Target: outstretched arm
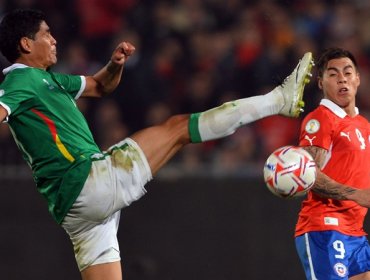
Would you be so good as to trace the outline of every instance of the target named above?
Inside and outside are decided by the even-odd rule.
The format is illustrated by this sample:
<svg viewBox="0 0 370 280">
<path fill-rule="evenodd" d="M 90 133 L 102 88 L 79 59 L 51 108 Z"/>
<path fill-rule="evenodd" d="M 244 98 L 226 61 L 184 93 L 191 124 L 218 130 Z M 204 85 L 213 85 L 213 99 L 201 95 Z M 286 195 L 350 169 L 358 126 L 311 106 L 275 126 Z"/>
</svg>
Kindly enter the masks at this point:
<svg viewBox="0 0 370 280">
<path fill-rule="evenodd" d="M 81 97 L 101 97 L 110 93 L 117 87 L 121 79 L 124 64 L 128 58 L 130 56 L 134 53 L 135 47 L 131 44 L 127 42 L 121 42 L 113 52 L 110 60 L 106 66 L 105 66 L 93 76 L 86 76 L 86 86 L 84 91 Z"/>
<path fill-rule="evenodd" d="M 315 146 L 302 147 L 310 153 L 313 157 L 317 165 L 317 178 L 314 186 L 312 189 L 312 191 L 323 197 L 335 199 L 340 200 L 351 200 L 356 202 L 362 206 L 370 208 L 370 189 L 358 189 L 347 186 L 339 183 L 332 179 L 321 171 L 327 152 L 326 150 Z"/>
</svg>

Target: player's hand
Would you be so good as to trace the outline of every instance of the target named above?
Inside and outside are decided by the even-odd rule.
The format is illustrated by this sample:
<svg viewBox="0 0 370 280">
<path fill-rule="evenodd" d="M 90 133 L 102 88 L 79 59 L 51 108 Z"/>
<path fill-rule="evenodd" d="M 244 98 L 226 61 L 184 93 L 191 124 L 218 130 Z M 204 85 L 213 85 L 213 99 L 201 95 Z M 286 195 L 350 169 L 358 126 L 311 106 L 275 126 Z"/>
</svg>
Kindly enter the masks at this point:
<svg viewBox="0 0 370 280">
<path fill-rule="evenodd" d="M 123 65 L 128 58 L 130 56 L 134 53 L 135 49 L 135 48 L 131 43 L 127 42 L 121 42 L 116 48 L 113 53 L 111 59 L 112 63 L 120 65 Z"/>
</svg>

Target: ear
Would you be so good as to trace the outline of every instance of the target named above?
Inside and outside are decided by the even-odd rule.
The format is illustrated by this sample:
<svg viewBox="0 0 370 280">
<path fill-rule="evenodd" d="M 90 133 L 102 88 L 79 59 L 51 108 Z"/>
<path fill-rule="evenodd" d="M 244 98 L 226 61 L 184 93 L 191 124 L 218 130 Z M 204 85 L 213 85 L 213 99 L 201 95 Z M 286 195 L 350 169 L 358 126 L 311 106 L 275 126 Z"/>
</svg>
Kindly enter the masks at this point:
<svg viewBox="0 0 370 280">
<path fill-rule="evenodd" d="M 20 51 L 23 53 L 30 53 L 31 51 L 31 44 L 30 39 L 26 37 L 22 37 L 20 40 L 20 45 L 19 43 Z"/>
<path fill-rule="evenodd" d="M 358 71 L 357 74 L 357 86 L 360 86 L 361 81 L 360 77 L 360 73 Z"/>
<path fill-rule="evenodd" d="M 319 89 L 321 89 L 322 91 L 323 86 L 322 85 L 322 81 L 319 77 L 318 80 L 318 85 Z"/>
</svg>

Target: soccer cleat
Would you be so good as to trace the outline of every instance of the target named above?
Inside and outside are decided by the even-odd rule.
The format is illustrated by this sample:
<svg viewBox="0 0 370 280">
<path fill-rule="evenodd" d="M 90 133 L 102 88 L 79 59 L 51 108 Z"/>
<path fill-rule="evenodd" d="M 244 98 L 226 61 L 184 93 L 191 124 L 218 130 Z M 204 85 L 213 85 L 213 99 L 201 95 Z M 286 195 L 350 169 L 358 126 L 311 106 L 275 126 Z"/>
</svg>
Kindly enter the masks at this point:
<svg viewBox="0 0 370 280">
<path fill-rule="evenodd" d="M 298 117 L 301 112 L 303 112 L 304 103 L 303 98 L 303 94 L 305 85 L 309 83 L 312 75 L 311 70 L 314 65 L 313 57 L 311 52 L 306 52 L 294 70 L 284 81 L 281 85 L 277 87 L 282 94 L 284 98 L 284 105 L 278 114 L 290 117 Z"/>
</svg>

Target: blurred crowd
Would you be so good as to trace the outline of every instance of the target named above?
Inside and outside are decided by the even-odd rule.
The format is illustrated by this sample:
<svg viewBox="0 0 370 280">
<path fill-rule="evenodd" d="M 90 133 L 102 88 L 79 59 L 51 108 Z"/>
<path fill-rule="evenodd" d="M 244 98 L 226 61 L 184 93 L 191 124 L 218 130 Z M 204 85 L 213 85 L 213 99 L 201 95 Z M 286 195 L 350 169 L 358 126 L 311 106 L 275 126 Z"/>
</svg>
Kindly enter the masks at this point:
<svg viewBox="0 0 370 280">
<path fill-rule="evenodd" d="M 357 105 L 361 113 L 370 118 L 369 82 L 370 78 L 370 1 L 356 0 L 347 1 L 311 0 L 284 1 L 262 0 L 159 0 L 155 1 L 123 0 L 2 0 L 0 4 L 0 16 L 13 8 L 40 8 L 47 14 L 53 36 L 57 39 L 58 63 L 52 71 L 76 74 L 93 74 L 109 60 L 112 51 L 121 40 L 130 41 L 136 48 L 136 52 L 127 62 L 122 82 L 113 95 L 102 100 L 79 100 L 78 104 L 88 121 L 98 144 L 103 150 L 139 129 L 162 122 L 170 115 L 203 111 L 230 100 L 267 93 L 280 83 L 293 69 L 304 52 L 311 51 L 315 57 L 326 47 L 337 46 L 348 49 L 354 53 L 360 66 L 361 82 Z M 305 90 L 306 111 L 298 120 L 279 116 L 269 117 L 243 127 L 230 137 L 202 144 L 188 146 L 169 164 L 182 172 L 194 172 L 205 169 L 216 174 L 238 172 L 261 173 L 255 167 L 260 166 L 275 148 L 290 144 L 297 144 L 300 123 L 304 114 L 317 106 L 321 97 L 314 78 Z M 0 164 L 17 164 L 22 161 L 6 125 L 0 125 Z M 2 57 L 0 62 L 2 69 L 10 64 Z"/>
</svg>

